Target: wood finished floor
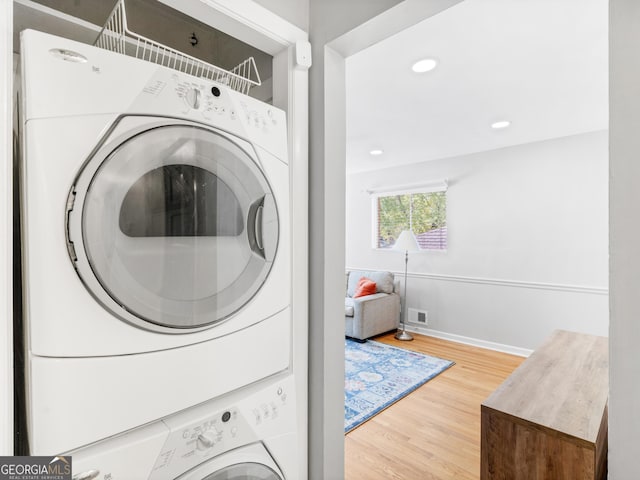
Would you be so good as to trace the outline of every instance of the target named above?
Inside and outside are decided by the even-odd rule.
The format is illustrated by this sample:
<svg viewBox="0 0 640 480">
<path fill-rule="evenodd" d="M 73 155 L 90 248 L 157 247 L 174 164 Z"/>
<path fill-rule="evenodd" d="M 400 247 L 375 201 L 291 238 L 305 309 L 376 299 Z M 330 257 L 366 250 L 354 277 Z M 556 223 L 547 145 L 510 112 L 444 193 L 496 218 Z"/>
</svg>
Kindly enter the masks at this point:
<svg viewBox="0 0 640 480">
<path fill-rule="evenodd" d="M 359 427 L 347 434 L 345 440 L 345 480 L 405 479 L 410 480 L 454 480 L 480 479 L 480 404 L 525 358 L 415 334 L 412 342 L 397 342 L 391 333 L 375 339 L 379 341 L 446 359 L 456 361 L 455 365 Z"/>
</svg>

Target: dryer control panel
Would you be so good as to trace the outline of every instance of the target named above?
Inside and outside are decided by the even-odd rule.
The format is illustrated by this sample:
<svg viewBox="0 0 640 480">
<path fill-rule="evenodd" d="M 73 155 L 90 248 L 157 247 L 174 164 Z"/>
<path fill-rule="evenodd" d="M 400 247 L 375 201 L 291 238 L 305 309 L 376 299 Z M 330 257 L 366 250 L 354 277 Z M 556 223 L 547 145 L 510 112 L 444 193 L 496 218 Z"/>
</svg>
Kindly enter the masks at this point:
<svg viewBox="0 0 640 480">
<path fill-rule="evenodd" d="M 276 107 L 236 91 L 228 85 L 178 71 L 171 68 L 77 42 L 33 31 L 28 32 L 23 37 L 23 43 L 30 54 L 23 56 L 25 68 L 23 73 L 31 79 L 25 86 L 25 119 L 61 117 L 81 115 L 154 115 L 184 118 L 205 123 L 229 132 L 260 146 L 288 164 L 286 113 Z M 85 63 L 76 60 L 85 59 Z"/>
<path fill-rule="evenodd" d="M 232 105 L 224 88 L 219 87 L 211 83 L 189 77 L 181 76 L 177 73 L 172 75 L 173 90 L 178 97 L 182 99 L 183 103 L 183 113 L 188 113 L 191 111 L 197 111 L 201 113 L 204 118 L 210 120 L 220 116 L 221 119 L 236 120 L 238 116 L 236 110 Z"/>
<path fill-rule="evenodd" d="M 235 94 L 222 86 L 191 78 L 181 77 L 177 74 L 173 74 L 174 90 L 178 96 L 183 100 L 185 109 L 182 113 L 186 114 L 190 111 L 197 111 L 201 113 L 205 120 L 226 119 L 233 121 L 239 119 L 251 131 L 259 132 L 267 135 L 282 122 L 282 111 L 265 103 L 252 101 L 248 96 L 245 100 L 232 101 L 230 96 Z"/>
<path fill-rule="evenodd" d="M 287 163 L 287 132 L 285 112 L 276 107 L 235 91 L 229 87 L 204 78 L 199 78 L 167 68 L 157 67 L 152 76 L 148 78 L 143 88 L 127 110 L 132 113 L 146 112 L 179 117 L 203 123 L 233 134 L 260 146 Z"/>
</svg>

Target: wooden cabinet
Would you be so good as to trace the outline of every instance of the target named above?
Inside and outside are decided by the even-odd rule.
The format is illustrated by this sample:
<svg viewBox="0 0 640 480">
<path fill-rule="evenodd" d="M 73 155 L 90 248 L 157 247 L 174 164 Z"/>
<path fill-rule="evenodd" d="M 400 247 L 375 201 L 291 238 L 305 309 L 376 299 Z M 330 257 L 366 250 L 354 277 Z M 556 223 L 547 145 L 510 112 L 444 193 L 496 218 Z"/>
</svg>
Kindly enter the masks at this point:
<svg viewBox="0 0 640 480">
<path fill-rule="evenodd" d="M 608 338 L 563 331 L 555 331 L 550 338 L 523 363 L 481 406 L 481 480 L 563 480 L 606 479 L 607 441 L 608 361 Z"/>
</svg>

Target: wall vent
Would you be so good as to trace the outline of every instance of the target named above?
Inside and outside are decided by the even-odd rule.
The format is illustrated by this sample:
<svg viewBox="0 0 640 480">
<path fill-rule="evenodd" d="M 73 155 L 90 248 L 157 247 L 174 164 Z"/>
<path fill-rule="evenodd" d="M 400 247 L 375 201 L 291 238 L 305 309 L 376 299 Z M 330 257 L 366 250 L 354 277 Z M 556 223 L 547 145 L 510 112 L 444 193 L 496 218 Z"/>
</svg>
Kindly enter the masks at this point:
<svg viewBox="0 0 640 480">
<path fill-rule="evenodd" d="M 420 310 L 412 308 L 408 308 L 408 317 L 407 322 L 410 323 L 423 324 L 421 325 L 428 326 L 428 312 L 424 310 Z"/>
</svg>

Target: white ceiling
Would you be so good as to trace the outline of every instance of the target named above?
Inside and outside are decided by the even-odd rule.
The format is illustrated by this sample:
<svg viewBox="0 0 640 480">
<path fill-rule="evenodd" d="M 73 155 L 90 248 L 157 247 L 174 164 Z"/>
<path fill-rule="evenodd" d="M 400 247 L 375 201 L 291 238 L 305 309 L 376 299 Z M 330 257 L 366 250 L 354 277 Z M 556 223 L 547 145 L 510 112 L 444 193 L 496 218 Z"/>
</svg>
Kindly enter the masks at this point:
<svg viewBox="0 0 640 480">
<path fill-rule="evenodd" d="M 347 97 L 347 169 L 349 173 L 456 156 L 608 128 L 608 0 L 465 0 L 457 5 L 347 59 L 346 68 Z M 436 58 L 439 63 L 435 70 L 422 74 L 411 72 L 411 64 L 424 57 Z M 502 119 L 511 120 L 511 126 L 503 130 L 492 130 L 489 124 Z M 378 148 L 384 150 L 384 155 L 373 157 L 368 151 Z"/>
</svg>

